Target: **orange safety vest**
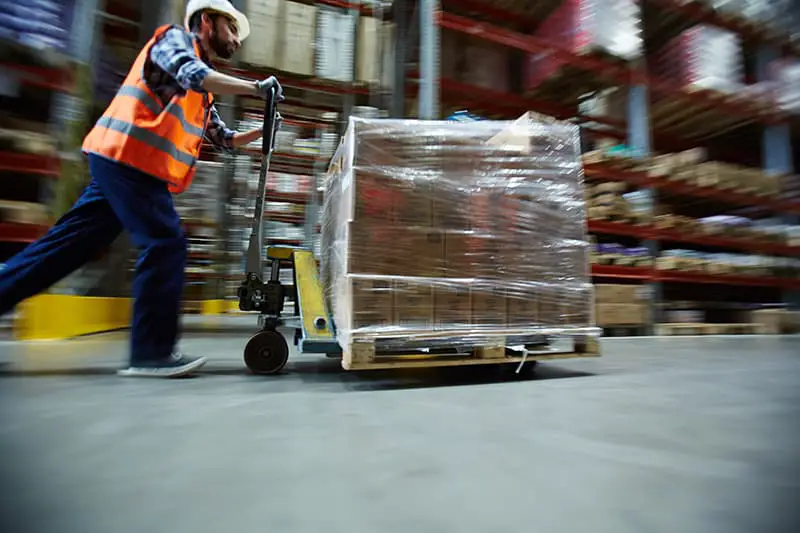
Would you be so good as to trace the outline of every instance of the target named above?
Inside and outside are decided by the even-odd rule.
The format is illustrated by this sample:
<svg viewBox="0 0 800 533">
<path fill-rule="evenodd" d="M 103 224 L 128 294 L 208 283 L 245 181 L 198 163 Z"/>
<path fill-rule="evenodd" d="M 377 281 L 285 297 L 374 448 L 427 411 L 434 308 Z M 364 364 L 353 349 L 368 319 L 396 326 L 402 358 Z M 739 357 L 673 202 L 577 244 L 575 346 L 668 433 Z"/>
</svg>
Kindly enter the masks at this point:
<svg viewBox="0 0 800 533">
<path fill-rule="evenodd" d="M 93 153 L 127 165 L 167 182 L 172 193 L 180 193 L 186 190 L 193 180 L 204 134 L 214 97 L 210 94 L 188 90 L 184 96 L 176 96 L 165 106 L 148 87 L 144 79 L 144 67 L 152 46 L 172 26 L 166 25 L 157 29 L 153 36 L 142 49 L 122 85 L 107 109 L 84 140 L 82 150 L 86 153 Z M 194 40 L 195 53 L 201 58 L 199 43 Z"/>
</svg>

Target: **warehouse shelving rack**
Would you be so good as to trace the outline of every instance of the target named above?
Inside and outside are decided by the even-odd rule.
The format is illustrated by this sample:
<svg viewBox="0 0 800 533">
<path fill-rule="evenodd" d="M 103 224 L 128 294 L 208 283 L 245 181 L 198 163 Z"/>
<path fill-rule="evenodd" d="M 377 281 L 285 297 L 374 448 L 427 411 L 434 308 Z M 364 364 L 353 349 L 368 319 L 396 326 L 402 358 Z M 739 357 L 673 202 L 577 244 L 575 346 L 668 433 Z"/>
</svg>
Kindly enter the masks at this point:
<svg viewBox="0 0 800 533">
<path fill-rule="evenodd" d="M 769 172 L 789 176 L 794 175 L 792 129 L 797 131 L 799 120 L 761 102 L 733 96 L 723 97 L 710 91 L 692 91 L 649 75 L 645 59 L 625 64 L 599 55 L 580 55 L 529 34 L 561 0 L 543 0 L 539 2 L 489 2 L 485 0 L 395 0 L 394 13 L 413 12 L 418 16 L 422 45 L 418 63 L 408 68 L 417 85 L 396 85 L 393 97 L 393 110 L 406 106 L 407 93 L 418 91 L 418 117 L 438 118 L 453 110 L 466 108 L 490 118 L 516 118 L 528 109 L 580 124 L 583 137 L 604 137 L 626 142 L 631 152 L 641 159 L 653 154 L 653 144 L 665 151 L 674 152 L 713 142 L 727 132 L 754 129 L 761 134 L 761 167 Z M 495 43 L 525 54 L 547 52 L 584 74 L 584 86 L 557 99 L 545 94 L 501 93 L 440 76 L 440 32 L 446 29 Z M 743 39 L 747 50 L 755 50 L 757 81 L 765 80 L 769 61 L 784 56 L 800 57 L 800 46 L 793 35 L 764 24 L 754 24 L 741 16 L 717 11 L 698 1 L 641 0 L 646 16 L 643 26 L 645 49 L 701 22 L 734 31 Z M 690 272 L 664 271 L 653 268 L 593 264 L 592 275 L 597 282 L 648 283 L 652 290 L 651 322 L 660 323 L 666 288 L 706 285 L 730 293 L 740 287 L 760 287 L 768 290 L 764 298 L 782 300 L 791 307 L 800 307 L 800 280 L 792 278 L 714 275 Z M 652 192 L 655 199 L 665 194 L 717 203 L 717 213 L 747 208 L 779 214 L 788 222 L 796 224 L 800 213 L 800 200 L 786 197 L 773 199 L 649 177 L 644 173 L 600 163 L 585 165 L 586 181 L 620 181 Z M 587 224 L 590 234 L 618 236 L 644 242 L 653 258 L 659 255 L 662 244 L 682 243 L 695 247 L 800 257 L 800 248 L 743 239 L 725 239 L 680 235 L 652 227 L 592 220 Z M 627 118 L 623 121 L 578 114 L 578 96 L 583 92 L 610 87 L 627 88 Z M 396 33 L 408 38 L 413 19 L 400 17 L 397 24 L 407 26 Z M 407 50 L 414 44 L 408 41 L 396 44 L 398 50 Z"/>
</svg>

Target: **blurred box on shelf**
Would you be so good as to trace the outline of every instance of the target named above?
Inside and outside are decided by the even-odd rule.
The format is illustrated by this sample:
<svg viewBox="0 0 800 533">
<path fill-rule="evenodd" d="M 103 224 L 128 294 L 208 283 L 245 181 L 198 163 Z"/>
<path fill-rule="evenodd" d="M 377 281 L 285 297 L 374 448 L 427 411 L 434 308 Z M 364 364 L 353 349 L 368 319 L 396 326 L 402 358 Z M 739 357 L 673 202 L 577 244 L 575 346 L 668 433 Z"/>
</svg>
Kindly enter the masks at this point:
<svg viewBox="0 0 800 533">
<path fill-rule="evenodd" d="M 320 5 L 317 9 L 316 64 L 316 76 L 320 78 L 329 79 L 348 83 L 353 81 L 356 24 L 358 19 L 358 14 L 352 11 L 324 5 Z"/>
<path fill-rule="evenodd" d="M 595 284 L 594 289 L 595 299 L 596 303 L 623 304 L 640 303 L 649 300 L 649 292 L 647 288 L 640 285 L 602 284 Z"/>
<path fill-rule="evenodd" d="M 649 323 L 649 311 L 647 306 L 643 304 L 623 304 L 599 303 L 595 305 L 595 321 L 598 326 L 604 326 L 644 325 Z"/>
<path fill-rule="evenodd" d="M 463 79 L 473 85 L 500 92 L 506 92 L 510 91 L 509 74 L 509 65 L 510 59 L 507 47 L 477 38 L 466 38 L 464 50 L 464 63 L 465 69 L 462 73 Z"/>
<path fill-rule="evenodd" d="M 365 17 L 361 16 L 358 22 L 356 53 L 356 81 L 361 83 L 378 84 L 384 87 L 390 87 L 393 81 L 394 63 L 393 51 L 394 47 L 393 39 L 394 31 L 394 24 L 379 20 L 373 17 Z"/>
<path fill-rule="evenodd" d="M 751 315 L 748 321 L 763 326 L 766 334 L 787 334 L 800 333 L 800 311 L 792 311 L 784 309 L 764 309 L 751 312 Z"/>
<path fill-rule="evenodd" d="M 464 78 L 464 52 L 463 41 L 464 37 L 461 33 L 446 29 L 442 29 L 440 33 L 440 51 L 441 55 L 440 66 L 440 74 L 442 78 L 462 81 L 470 84 L 470 80 Z"/>
<path fill-rule="evenodd" d="M 487 121 L 466 124 L 444 121 L 380 120 L 353 118 L 328 171 L 322 219 L 322 256 L 321 275 L 337 324 L 353 324 L 354 305 L 347 280 L 365 275 L 381 275 L 395 281 L 395 325 L 389 328 L 371 327 L 338 330 L 343 347 L 353 340 L 423 340 L 428 343 L 478 345 L 496 335 L 535 335 L 545 328 L 552 333 L 593 334 L 591 288 L 588 276 L 588 251 L 577 127 L 562 123 Z M 435 324 L 435 330 L 423 330 L 427 323 Z"/>
<path fill-rule="evenodd" d="M 285 14 L 285 0 L 246 0 L 246 11 L 251 27 L 250 35 L 242 44 L 242 60 L 246 63 L 261 66 L 274 67 L 279 64 L 279 52 L 281 48 L 282 33 L 284 26 L 283 22 Z"/>
<path fill-rule="evenodd" d="M 285 71 L 310 76 L 314 74 L 315 48 L 311 43 L 315 42 L 317 18 L 317 7 L 310 5 L 287 1 L 284 8 L 285 15 L 283 20 L 282 47 L 280 57 L 279 68 Z"/>
</svg>

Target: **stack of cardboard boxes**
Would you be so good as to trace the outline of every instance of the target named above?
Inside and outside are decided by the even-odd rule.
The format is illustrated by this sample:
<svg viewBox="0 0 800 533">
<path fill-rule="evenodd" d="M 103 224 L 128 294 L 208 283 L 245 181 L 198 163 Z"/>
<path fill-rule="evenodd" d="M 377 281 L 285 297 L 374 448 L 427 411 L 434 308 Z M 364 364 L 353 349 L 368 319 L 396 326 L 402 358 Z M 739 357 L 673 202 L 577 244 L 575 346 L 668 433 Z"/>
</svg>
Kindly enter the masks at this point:
<svg viewBox="0 0 800 533">
<path fill-rule="evenodd" d="M 597 325 L 602 327 L 619 326 L 640 326 L 650 323 L 649 299 L 647 287 L 640 285 L 598 284 L 594 286 L 595 292 L 595 315 Z"/>
<path fill-rule="evenodd" d="M 329 169 L 323 218 L 323 277 L 341 338 L 430 335 L 443 338 L 535 334 L 543 330 L 583 331 L 592 324 L 591 289 L 588 276 L 588 253 L 579 154 L 574 127 L 566 125 L 531 125 L 516 134 L 536 137 L 526 149 L 489 141 L 510 125 L 505 122 L 461 123 L 351 119 L 347 134 Z"/>
</svg>

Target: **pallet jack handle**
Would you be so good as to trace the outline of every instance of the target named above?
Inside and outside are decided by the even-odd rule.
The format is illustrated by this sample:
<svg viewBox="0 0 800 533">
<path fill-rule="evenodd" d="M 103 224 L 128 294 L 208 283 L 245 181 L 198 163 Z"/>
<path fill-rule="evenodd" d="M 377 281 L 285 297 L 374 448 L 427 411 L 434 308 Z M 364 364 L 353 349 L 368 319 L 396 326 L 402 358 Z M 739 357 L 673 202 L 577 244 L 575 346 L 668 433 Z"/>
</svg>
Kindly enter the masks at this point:
<svg viewBox="0 0 800 533">
<path fill-rule="evenodd" d="M 271 156 L 274 150 L 277 133 L 282 119 L 277 110 L 277 97 L 276 90 L 273 86 L 265 100 L 263 131 L 262 139 L 261 162 L 255 209 L 251 234 L 246 255 L 246 274 L 248 281 L 254 278 L 261 281 L 263 274 L 263 232 L 264 206 L 267 194 L 267 178 Z"/>
</svg>

